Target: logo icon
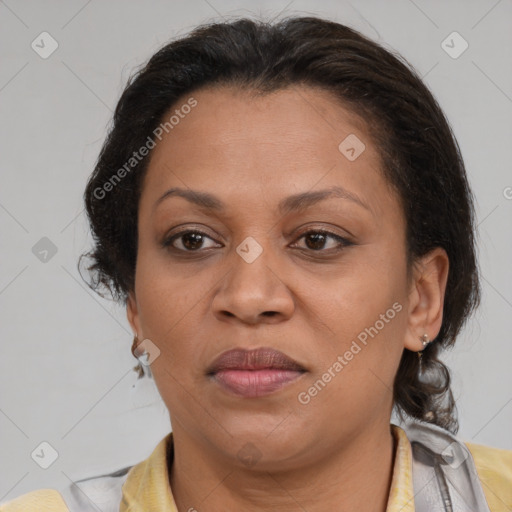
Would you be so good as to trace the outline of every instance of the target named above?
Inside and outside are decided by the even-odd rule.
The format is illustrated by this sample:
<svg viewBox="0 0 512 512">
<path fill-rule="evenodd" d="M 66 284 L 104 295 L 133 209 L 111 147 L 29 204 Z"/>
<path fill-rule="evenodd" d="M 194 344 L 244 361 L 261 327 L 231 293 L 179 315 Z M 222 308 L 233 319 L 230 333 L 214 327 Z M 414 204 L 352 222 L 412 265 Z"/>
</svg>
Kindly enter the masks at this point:
<svg viewBox="0 0 512 512">
<path fill-rule="evenodd" d="M 48 32 L 44 31 L 34 39 L 31 44 L 32 49 L 43 59 L 49 58 L 57 49 L 59 44 Z"/>
<path fill-rule="evenodd" d="M 350 161 L 355 161 L 364 151 L 366 147 L 364 143 L 354 134 L 349 134 L 338 146 L 339 151 Z"/>
<path fill-rule="evenodd" d="M 468 42 L 464 39 L 460 33 L 454 31 L 447 36 L 442 42 L 441 45 L 442 49 L 453 59 L 457 59 L 466 51 L 469 46 Z"/>
<path fill-rule="evenodd" d="M 445 448 L 441 454 L 441 455 L 445 462 L 453 468 L 456 469 L 465 462 L 469 454 L 464 450 L 461 447 L 457 442 L 453 442 Z"/>
<path fill-rule="evenodd" d="M 149 339 L 145 339 L 136 346 L 135 351 L 138 355 L 138 359 L 144 366 L 148 366 L 152 364 L 160 355 L 160 349 Z"/>
<path fill-rule="evenodd" d="M 255 261 L 263 251 L 263 249 L 259 243 L 252 237 L 248 237 L 242 241 L 237 248 L 236 251 L 247 263 L 251 263 Z"/>
<path fill-rule="evenodd" d="M 35 448 L 31 454 L 32 459 L 43 469 L 47 469 L 49 467 L 57 460 L 58 456 L 58 452 L 47 442 L 43 441 Z"/>
<path fill-rule="evenodd" d="M 254 466 L 262 456 L 262 454 L 258 448 L 252 443 L 248 442 L 241 448 L 237 454 L 238 459 L 244 464 L 249 467 Z"/>
<path fill-rule="evenodd" d="M 57 252 L 57 247 L 50 239 L 46 237 L 42 237 L 32 248 L 32 253 L 43 263 L 47 263 Z"/>
</svg>

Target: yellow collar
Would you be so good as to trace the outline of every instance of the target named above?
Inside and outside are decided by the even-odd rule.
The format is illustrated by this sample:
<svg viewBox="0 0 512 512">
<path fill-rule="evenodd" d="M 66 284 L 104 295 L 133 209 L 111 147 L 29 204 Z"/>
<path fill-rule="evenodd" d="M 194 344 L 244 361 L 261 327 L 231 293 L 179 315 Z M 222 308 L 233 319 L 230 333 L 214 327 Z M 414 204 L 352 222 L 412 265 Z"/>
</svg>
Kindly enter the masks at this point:
<svg viewBox="0 0 512 512">
<path fill-rule="evenodd" d="M 178 512 L 169 484 L 169 477 L 167 467 L 167 448 L 170 448 L 169 453 L 172 457 L 172 444 L 173 440 L 171 432 L 162 439 L 147 459 L 134 466 L 130 471 L 123 486 L 123 496 L 119 512 L 144 512 L 148 510 L 158 510 L 164 512 Z M 414 512 L 414 497 L 412 483 L 412 454 L 410 444 L 403 429 L 391 424 L 392 431 L 396 441 L 396 447 L 394 467 L 388 503 L 386 512 Z"/>
<path fill-rule="evenodd" d="M 396 444 L 395 458 L 392 479 L 386 512 L 415 512 L 412 474 L 412 452 L 410 443 L 403 429 L 395 425 L 391 425 L 393 435 L 395 436 Z"/>
</svg>

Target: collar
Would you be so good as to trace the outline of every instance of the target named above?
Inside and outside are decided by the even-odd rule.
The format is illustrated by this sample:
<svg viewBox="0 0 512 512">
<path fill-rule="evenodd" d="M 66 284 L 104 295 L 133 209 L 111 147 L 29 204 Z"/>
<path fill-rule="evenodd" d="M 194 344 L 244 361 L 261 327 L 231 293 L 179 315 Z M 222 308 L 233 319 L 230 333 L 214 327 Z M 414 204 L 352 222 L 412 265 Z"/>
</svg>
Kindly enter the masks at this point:
<svg viewBox="0 0 512 512">
<path fill-rule="evenodd" d="M 415 512 L 412 473 L 412 454 L 411 445 L 404 430 L 396 425 L 391 424 L 391 429 L 395 439 L 396 445 L 393 472 L 386 512 Z"/>
<path fill-rule="evenodd" d="M 149 510 L 160 510 L 164 512 L 178 512 L 169 484 L 168 465 L 168 458 L 172 462 L 173 452 L 173 437 L 171 432 L 161 440 L 147 459 L 134 466 L 130 471 L 123 486 L 120 512 L 143 512 Z M 411 446 L 403 429 L 395 425 L 391 425 L 392 432 L 396 441 L 396 447 L 393 472 L 388 503 L 386 512 L 414 512 L 414 496 L 412 484 L 412 457 Z"/>
</svg>

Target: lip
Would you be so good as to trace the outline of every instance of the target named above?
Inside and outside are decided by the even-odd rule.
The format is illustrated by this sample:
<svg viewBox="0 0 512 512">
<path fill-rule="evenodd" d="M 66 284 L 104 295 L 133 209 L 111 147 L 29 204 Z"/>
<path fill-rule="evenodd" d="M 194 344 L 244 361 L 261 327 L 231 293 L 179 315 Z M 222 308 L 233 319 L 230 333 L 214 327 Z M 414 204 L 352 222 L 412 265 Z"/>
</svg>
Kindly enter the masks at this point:
<svg viewBox="0 0 512 512">
<path fill-rule="evenodd" d="M 300 364 L 281 352 L 271 348 L 265 347 L 253 350 L 233 349 L 222 353 L 207 370 L 207 375 L 224 389 L 236 395 L 246 397 L 258 397 L 270 394 L 286 386 L 302 376 L 307 371 Z"/>
</svg>

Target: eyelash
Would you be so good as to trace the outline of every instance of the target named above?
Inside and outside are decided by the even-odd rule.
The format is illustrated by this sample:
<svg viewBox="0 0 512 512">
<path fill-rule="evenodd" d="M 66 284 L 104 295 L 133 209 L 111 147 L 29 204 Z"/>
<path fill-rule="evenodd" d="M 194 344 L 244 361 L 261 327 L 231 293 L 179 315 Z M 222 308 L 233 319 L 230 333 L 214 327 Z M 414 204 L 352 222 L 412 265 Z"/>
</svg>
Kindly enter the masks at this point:
<svg viewBox="0 0 512 512">
<path fill-rule="evenodd" d="M 302 250 L 314 253 L 314 254 L 323 253 L 331 253 L 333 252 L 338 253 L 346 247 L 354 245 L 354 243 L 347 239 L 339 235 L 324 229 L 312 229 L 301 234 L 296 240 L 297 241 L 311 234 L 320 234 L 332 238 L 340 244 L 337 248 L 325 249 L 317 249 L 319 250 L 304 248 L 299 248 Z M 197 253 L 201 252 L 201 249 L 194 250 L 178 249 L 172 245 L 174 241 L 188 234 L 197 234 L 210 239 L 213 240 L 210 236 L 200 230 L 188 229 L 175 234 L 163 241 L 162 246 L 183 253 Z"/>
</svg>

